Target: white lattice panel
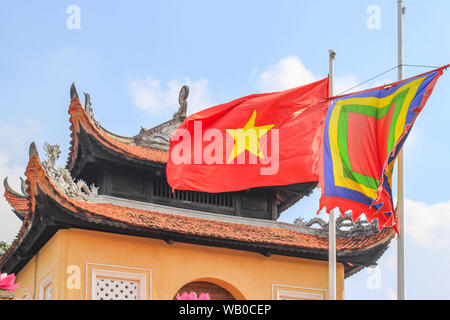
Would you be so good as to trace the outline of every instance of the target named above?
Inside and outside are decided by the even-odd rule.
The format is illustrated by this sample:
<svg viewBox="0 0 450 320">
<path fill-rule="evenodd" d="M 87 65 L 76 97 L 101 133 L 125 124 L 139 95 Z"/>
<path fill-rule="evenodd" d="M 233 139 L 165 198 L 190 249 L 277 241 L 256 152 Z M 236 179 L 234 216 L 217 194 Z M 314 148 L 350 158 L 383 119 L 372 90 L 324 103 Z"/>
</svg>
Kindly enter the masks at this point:
<svg viewBox="0 0 450 320">
<path fill-rule="evenodd" d="M 99 300 L 139 300 L 139 282 L 135 281 L 116 279 L 97 277 L 95 280 L 96 289 L 95 287 L 95 295 L 96 295 L 94 299 Z"/>
</svg>

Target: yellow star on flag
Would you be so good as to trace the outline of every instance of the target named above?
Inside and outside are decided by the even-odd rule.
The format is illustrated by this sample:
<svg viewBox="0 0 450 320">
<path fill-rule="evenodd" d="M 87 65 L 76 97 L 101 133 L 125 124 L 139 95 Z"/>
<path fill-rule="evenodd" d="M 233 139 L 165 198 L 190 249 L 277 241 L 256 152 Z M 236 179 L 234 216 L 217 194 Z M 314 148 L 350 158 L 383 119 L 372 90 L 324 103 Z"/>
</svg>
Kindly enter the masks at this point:
<svg viewBox="0 0 450 320">
<path fill-rule="evenodd" d="M 233 150 L 230 154 L 228 161 L 228 163 L 238 156 L 246 150 L 260 158 L 264 160 L 264 154 L 260 150 L 260 145 L 259 141 L 261 137 L 265 135 L 275 124 L 255 127 L 255 121 L 257 113 L 255 109 L 250 118 L 243 128 L 233 129 L 226 129 L 226 132 L 232 136 L 235 142 Z"/>
</svg>

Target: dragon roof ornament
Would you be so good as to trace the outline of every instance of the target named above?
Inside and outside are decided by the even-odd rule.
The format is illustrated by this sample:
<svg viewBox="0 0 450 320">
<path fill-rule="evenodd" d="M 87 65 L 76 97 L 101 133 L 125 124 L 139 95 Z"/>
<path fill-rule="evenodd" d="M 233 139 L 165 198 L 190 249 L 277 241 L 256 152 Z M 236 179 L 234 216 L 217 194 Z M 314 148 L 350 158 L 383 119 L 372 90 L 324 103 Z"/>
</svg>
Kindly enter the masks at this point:
<svg viewBox="0 0 450 320">
<path fill-rule="evenodd" d="M 379 232 L 377 219 L 370 223 L 366 220 L 358 219 L 354 224 L 352 220 L 351 214 L 347 213 L 345 217 L 339 216 L 336 220 L 336 236 L 341 238 L 354 237 L 363 237 L 370 236 Z M 316 217 L 305 222 L 303 218 L 297 218 L 294 222 L 294 224 L 310 228 L 313 228 L 314 225 L 318 225 L 318 228 L 315 228 L 317 233 L 324 236 L 328 236 L 328 222 L 318 217 Z"/>
<path fill-rule="evenodd" d="M 69 197 L 79 200 L 88 201 L 89 197 L 98 195 L 98 189 L 93 183 L 90 187 L 81 179 L 76 181 L 72 178 L 69 171 L 65 168 L 55 168 L 56 161 L 59 157 L 61 152 L 59 145 L 51 145 L 45 142 L 44 147 L 47 156 L 47 160 L 42 161 L 42 165 L 54 185 L 62 192 Z"/>
<path fill-rule="evenodd" d="M 137 144 L 142 145 L 148 146 L 154 148 L 167 151 L 169 150 L 170 138 L 172 134 L 183 121 L 185 120 L 187 112 L 187 100 L 189 93 L 189 87 L 185 84 L 181 89 L 179 95 L 179 104 L 180 106 L 177 112 L 174 113 L 172 119 L 161 124 L 155 127 L 150 129 L 146 129 L 142 127 L 140 133 L 132 138 Z"/>
</svg>

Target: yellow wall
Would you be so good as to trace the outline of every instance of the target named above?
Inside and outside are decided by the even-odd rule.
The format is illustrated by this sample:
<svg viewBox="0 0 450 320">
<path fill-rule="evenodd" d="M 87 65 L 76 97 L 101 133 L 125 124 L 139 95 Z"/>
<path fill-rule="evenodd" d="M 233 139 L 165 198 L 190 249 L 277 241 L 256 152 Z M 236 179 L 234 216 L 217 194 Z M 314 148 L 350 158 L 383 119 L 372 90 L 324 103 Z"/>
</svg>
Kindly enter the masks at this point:
<svg viewBox="0 0 450 320">
<path fill-rule="evenodd" d="M 39 299 L 39 294 L 40 286 L 50 278 L 53 285 L 53 296 L 59 297 L 66 288 L 63 286 L 57 286 L 56 284 L 61 282 L 63 276 L 61 268 L 62 266 L 63 251 L 61 249 L 61 233 L 59 232 L 53 236 L 39 252 L 38 254 L 33 257 L 19 273 L 17 276 L 16 283 L 20 283 L 20 287 L 14 292 L 15 299 L 22 299 L 25 295 L 31 299 Z"/>
<path fill-rule="evenodd" d="M 15 294 L 15 298 L 21 298 L 26 290 L 35 293 L 34 297 L 39 299 L 39 286 L 48 274 L 53 274 L 53 299 L 90 299 L 91 278 L 92 270 L 96 269 L 129 272 L 145 275 L 147 280 L 147 298 L 158 299 L 171 299 L 182 286 L 190 282 L 199 280 L 213 282 L 225 288 L 238 299 L 269 299 L 276 298 L 277 290 L 298 291 L 309 293 L 320 294 L 325 298 L 328 285 L 328 262 L 274 255 L 267 257 L 257 253 L 174 242 L 171 246 L 162 240 L 75 229 L 59 230 L 55 235 L 41 250 L 38 256 L 33 258 L 18 275 L 17 282 L 22 284 Z M 337 264 L 337 299 L 344 299 L 344 270 L 342 264 Z M 34 286 L 35 273 L 37 281 Z"/>
</svg>

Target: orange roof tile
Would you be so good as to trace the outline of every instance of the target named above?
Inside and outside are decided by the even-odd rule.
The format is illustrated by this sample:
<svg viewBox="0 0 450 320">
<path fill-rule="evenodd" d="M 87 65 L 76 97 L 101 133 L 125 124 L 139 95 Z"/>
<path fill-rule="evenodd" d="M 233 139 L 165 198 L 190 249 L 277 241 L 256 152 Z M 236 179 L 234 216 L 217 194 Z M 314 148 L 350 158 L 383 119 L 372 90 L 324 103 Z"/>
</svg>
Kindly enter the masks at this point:
<svg viewBox="0 0 450 320">
<path fill-rule="evenodd" d="M 75 97 L 71 100 L 69 110 L 71 126 L 70 129 L 72 131 L 71 136 L 71 144 L 67 163 L 67 167 L 70 168 L 74 165 L 77 154 L 79 141 L 78 136 L 81 126 L 93 137 L 106 148 L 130 158 L 138 159 L 155 163 L 166 163 L 168 159 L 168 152 L 147 147 L 121 142 L 113 138 L 102 130 L 98 128 L 87 114 L 81 104 L 79 98 Z"/>
<path fill-rule="evenodd" d="M 4 195 L 5 198 L 14 210 L 19 213 L 25 213 L 29 212 L 30 209 L 29 204 L 30 204 L 29 199 L 25 197 L 21 197 L 15 194 L 10 192 L 6 189 Z"/>
</svg>

